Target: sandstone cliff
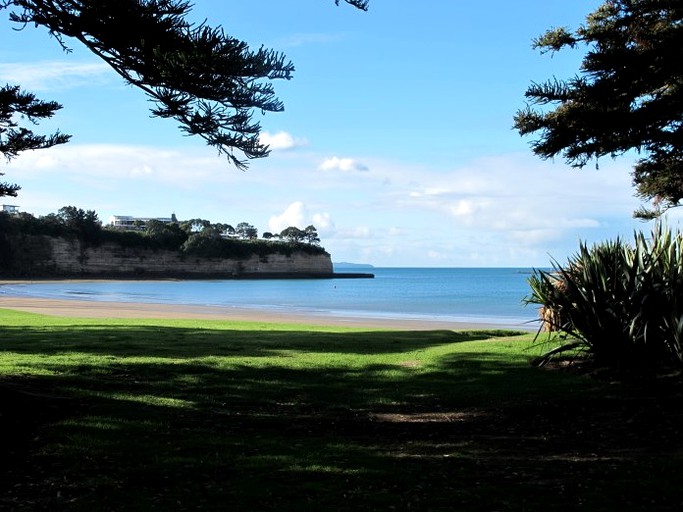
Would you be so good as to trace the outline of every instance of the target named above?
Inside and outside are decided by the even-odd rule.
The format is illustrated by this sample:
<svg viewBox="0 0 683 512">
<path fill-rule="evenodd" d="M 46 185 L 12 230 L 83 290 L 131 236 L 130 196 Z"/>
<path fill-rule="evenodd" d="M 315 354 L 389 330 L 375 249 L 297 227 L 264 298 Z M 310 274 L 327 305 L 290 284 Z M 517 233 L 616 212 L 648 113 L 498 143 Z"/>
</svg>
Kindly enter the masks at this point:
<svg viewBox="0 0 683 512">
<path fill-rule="evenodd" d="M 144 278 L 167 277 L 203 278 L 328 277 L 333 277 L 333 266 L 329 253 L 310 254 L 296 250 L 289 254 L 274 253 L 266 255 L 253 255 L 247 258 L 203 258 L 185 255 L 178 252 L 134 247 L 124 247 L 108 242 L 97 246 L 87 246 L 76 239 L 61 238 L 36 235 L 25 235 L 7 239 L 0 263 L 0 275 L 7 277 L 105 277 L 118 278 L 129 277 Z"/>
</svg>

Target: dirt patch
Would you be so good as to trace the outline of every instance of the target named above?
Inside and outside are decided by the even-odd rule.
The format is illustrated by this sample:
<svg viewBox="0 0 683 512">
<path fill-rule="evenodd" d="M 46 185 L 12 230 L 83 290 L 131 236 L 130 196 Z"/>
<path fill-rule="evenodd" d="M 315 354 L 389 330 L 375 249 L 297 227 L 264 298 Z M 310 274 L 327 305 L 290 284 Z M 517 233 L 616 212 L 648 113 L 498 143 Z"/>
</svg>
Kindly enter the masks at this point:
<svg viewBox="0 0 683 512">
<path fill-rule="evenodd" d="M 421 366 L 421 361 L 417 360 L 406 360 L 408 361 L 403 361 L 399 363 L 398 362 L 399 366 L 407 368 L 416 368 Z"/>
<path fill-rule="evenodd" d="M 483 414 L 477 411 L 469 411 L 467 412 L 433 412 L 408 414 L 386 413 L 376 413 L 370 415 L 371 421 L 395 423 L 447 423 L 461 421 L 469 421 Z"/>
</svg>

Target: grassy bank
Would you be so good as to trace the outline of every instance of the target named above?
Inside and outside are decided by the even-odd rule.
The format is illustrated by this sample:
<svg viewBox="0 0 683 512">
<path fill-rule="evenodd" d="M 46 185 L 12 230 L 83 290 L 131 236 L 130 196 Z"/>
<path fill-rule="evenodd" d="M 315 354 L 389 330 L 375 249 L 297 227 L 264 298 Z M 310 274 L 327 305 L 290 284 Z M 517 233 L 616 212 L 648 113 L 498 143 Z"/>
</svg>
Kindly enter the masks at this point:
<svg viewBox="0 0 683 512">
<path fill-rule="evenodd" d="M 211 321 L 67 319 L 0 310 L 0 380 L 3 450 L 0 507 L 15 510 L 514 510 L 666 510 L 681 504 L 681 403 L 678 391 L 606 383 L 565 372 L 532 368 L 527 362 L 541 350 L 532 348 L 532 336 L 495 331 L 459 332 L 445 331 L 395 332 Z"/>
</svg>

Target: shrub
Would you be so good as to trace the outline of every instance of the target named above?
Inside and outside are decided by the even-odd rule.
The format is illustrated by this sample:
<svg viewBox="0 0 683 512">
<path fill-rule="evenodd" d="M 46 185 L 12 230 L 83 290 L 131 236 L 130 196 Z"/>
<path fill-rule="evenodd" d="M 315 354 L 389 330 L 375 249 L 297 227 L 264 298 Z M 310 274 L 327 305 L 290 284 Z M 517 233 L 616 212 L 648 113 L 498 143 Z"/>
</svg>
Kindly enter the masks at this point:
<svg viewBox="0 0 683 512">
<path fill-rule="evenodd" d="M 524 300 L 529 304 L 539 304 L 546 330 L 556 333 L 550 338 L 561 342 L 559 347 L 548 352 L 547 356 L 578 348 L 586 351 L 593 358 L 596 365 L 629 371 L 661 370 L 667 368 L 683 369 L 683 236 L 656 225 L 648 239 L 641 233 L 635 233 L 634 245 L 630 245 L 619 239 L 589 247 L 581 242 L 578 254 L 570 257 L 565 268 L 554 262 L 551 271 L 535 270 L 529 280 L 531 295 Z"/>
</svg>

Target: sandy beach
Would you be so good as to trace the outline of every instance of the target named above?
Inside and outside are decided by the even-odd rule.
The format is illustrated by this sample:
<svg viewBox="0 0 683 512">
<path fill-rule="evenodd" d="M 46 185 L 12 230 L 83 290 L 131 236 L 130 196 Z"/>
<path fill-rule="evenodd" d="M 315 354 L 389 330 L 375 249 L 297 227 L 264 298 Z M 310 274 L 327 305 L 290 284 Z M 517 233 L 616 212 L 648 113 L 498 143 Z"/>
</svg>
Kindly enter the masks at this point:
<svg viewBox="0 0 683 512">
<path fill-rule="evenodd" d="M 512 328 L 522 330 L 532 330 L 534 326 L 509 326 L 497 324 L 382 318 L 352 317 L 296 312 L 280 312 L 268 310 L 227 307 L 117 302 L 66 300 L 6 296 L 0 294 L 0 308 L 57 316 L 91 318 L 141 318 L 231 320 L 250 321 L 268 323 L 283 323 L 325 326 L 338 326 L 379 329 L 422 330 L 447 329 L 452 330 Z"/>
</svg>

